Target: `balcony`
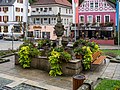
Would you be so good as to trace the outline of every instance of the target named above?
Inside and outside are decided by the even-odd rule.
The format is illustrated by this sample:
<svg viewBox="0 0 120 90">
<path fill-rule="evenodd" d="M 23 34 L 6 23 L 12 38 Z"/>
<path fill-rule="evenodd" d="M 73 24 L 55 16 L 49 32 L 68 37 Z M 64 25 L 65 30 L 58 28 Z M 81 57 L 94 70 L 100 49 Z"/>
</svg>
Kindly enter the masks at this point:
<svg viewBox="0 0 120 90">
<path fill-rule="evenodd" d="M 55 15 L 53 11 L 44 12 L 42 11 L 43 12 L 37 11 L 32 11 L 31 15 Z"/>
</svg>

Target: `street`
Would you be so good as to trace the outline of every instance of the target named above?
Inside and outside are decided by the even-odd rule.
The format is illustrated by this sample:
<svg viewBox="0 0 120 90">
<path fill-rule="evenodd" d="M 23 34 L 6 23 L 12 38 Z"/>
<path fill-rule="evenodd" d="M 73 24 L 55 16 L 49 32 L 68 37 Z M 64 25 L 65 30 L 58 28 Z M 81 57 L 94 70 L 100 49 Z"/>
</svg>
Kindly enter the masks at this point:
<svg viewBox="0 0 120 90">
<path fill-rule="evenodd" d="M 0 50 L 5 50 L 12 49 L 12 41 L 10 41 L 0 40 Z M 13 41 L 13 48 L 15 51 L 18 47 L 19 49 L 19 46 L 24 42 L 20 41 Z"/>
</svg>

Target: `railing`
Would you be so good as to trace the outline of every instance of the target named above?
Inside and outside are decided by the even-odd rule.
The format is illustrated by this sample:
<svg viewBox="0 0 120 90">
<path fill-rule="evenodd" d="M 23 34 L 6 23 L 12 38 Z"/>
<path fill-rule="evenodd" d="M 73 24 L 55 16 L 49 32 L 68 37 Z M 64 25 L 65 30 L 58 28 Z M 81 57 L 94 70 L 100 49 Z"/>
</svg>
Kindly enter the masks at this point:
<svg viewBox="0 0 120 90">
<path fill-rule="evenodd" d="M 34 11 L 36 12 L 32 12 L 31 15 L 56 15 L 51 11 L 46 12 Z"/>
</svg>

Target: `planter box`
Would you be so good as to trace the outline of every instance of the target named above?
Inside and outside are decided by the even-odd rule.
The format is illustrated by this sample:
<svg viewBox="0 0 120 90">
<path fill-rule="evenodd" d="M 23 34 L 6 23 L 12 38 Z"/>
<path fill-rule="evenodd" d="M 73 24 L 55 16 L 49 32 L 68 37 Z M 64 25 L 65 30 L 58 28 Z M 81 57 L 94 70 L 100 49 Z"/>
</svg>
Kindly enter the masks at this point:
<svg viewBox="0 0 120 90">
<path fill-rule="evenodd" d="M 82 70 L 81 60 L 72 60 L 66 63 L 63 63 L 62 65 L 62 69 L 63 75 L 68 75 L 72 76 L 70 75 L 80 74 L 80 73 Z M 38 57 L 36 58 L 32 58 L 31 67 L 37 69 L 43 70 L 49 72 L 50 70 L 50 64 L 47 57 Z M 18 58 L 19 60 L 19 57 L 16 53 L 15 58 L 15 65 L 19 65 Z"/>
<path fill-rule="evenodd" d="M 114 45 L 114 40 L 89 40 L 92 42 L 96 42 L 97 44 L 104 45 Z"/>
</svg>

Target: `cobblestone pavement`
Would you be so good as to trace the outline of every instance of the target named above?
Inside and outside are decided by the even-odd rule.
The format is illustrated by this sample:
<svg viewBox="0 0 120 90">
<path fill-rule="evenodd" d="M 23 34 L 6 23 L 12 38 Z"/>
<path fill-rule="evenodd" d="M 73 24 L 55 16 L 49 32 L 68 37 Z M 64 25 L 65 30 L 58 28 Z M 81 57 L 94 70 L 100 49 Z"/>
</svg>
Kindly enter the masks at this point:
<svg viewBox="0 0 120 90">
<path fill-rule="evenodd" d="M 25 82 L 23 83 L 27 83 L 31 85 L 37 85 L 38 87 L 45 88 L 49 90 L 72 90 L 72 85 L 73 77 L 71 76 L 64 76 L 50 77 L 47 72 L 41 70 L 33 69 L 23 69 L 19 66 L 15 66 L 14 63 L 14 56 L 10 56 L 12 57 L 6 57 L 8 58 L 12 61 L 8 62 L 5 63 L 1 64 L 0 65 L 0 77 L 2 77 L 16 81 L 10 84 L 8 84 L 9 87 L 13 87 L 19 84 Z M 120 63 L 109 63 L 109 60 L 106 60 L 106 63 L 104 63 L 101 65 L 95 65 L 97 66 L 92 65 L 92 69 L 88 71 L 84 71 L 79 74 L 84 74 L 87 80 L 88 79 L 94 81 L 96 81 L 98 77 L 100 77 L 114 79 L 120 80 Z"/>
</svg>

